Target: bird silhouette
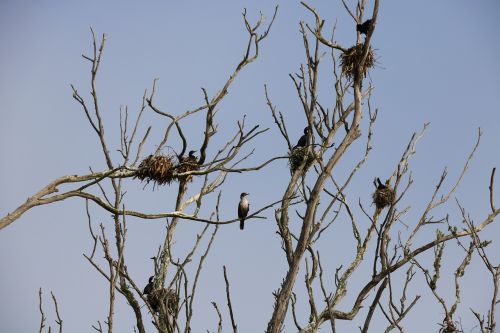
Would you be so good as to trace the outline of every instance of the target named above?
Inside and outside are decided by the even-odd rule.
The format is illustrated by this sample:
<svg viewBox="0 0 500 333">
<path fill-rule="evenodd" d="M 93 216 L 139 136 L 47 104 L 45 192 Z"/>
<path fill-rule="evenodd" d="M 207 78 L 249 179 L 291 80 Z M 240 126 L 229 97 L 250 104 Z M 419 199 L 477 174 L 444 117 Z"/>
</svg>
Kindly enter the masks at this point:
<svg viewBox="0 0 500 333">
<path fill-rule="evenodd" d="M 240 229 L 243 230 L 244 228 L 244 222 L 249 210 L 249 202 L 247 196 L 250 194 L 243 192 L 240 196 L 240 201 L 238 207 L 238 216 L 240 220 Z"/>
<path fill-rule="evenodd" d="M 154 277 L 155 276 L 151 276 L 149 279 L 148 283 L 145 287 L 143 291 L 144 296 L 145 295 L 149 294 L 153 291 L 154 285 L 154 281 L 153 283 Z"/>
<path fill-rule="evenodd" d="M 382 183 L 380 179 L 380 178 L 377 177 L 376 180 L 378 184 L 379 185 L 376 185 L 378 190 L 384 189 L 388 187 Z"/>
<path fill-rule="evenodd" d="M 372 19 L 369 19 L 364 22 L 365 23 L 359 24 L 357 24 L 357 26 L 356 30 L 360 33 L 366 35 L 367 35 L 369 31 L 373 28 Z"/>
<path fill-rule="evenodd" d="M 305 127 L 303 133 L 304 133 L 299 139 L 295 147 L 293 148 L 302 148 L 306 146 L 309 132 L 309 127 Z"/>
<path fill-rule="evenodd" d="M 193 150 L 191 150 L 190 152 L 189 150 L 188 157 L 191 161 L 192 160 L 196 161 L 197 159 L 197 158 L 194 154 L 197 152 Z"/>
</svg>

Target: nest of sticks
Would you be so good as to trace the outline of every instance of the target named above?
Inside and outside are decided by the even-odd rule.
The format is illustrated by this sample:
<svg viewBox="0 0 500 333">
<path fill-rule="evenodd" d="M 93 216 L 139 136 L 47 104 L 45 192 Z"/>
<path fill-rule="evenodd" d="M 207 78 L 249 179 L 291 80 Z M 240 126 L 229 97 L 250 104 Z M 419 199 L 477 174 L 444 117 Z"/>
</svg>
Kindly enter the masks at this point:
<svg viewBox="0 0 500 333">
<path fill-rule="evenodd" d="M 303 162 L 305 159 L 306 161 L 305 162 L 304 171 L 308 169 L 313 163 L 315 159 L 315 155 L 314 152 L 308 154 L 308 150 L 307 147 L 294 147 L 289 153 L 289 166 L 292 173 L 296 171 L 300 166 Z"/>
<path fill-rule="evenodd" d="M 160 313 L 162 306 L 166 312 L 172 315 L 176 314 L 178 310 L 179 306 L 179 297 L 176 292 L 170 289 L 165 288 L 161 288 L 153 291 L 147 295 L 147 300 L 151 307 L 156 313 Z"/>
<path fill-rule="evenodd" d="M 459 323 L 456 323 L 450 319 L 450 320 L 445 319 L 443 322 L 443 324 L 438 324 L 442 327 L 441 328 L 439 331 L 439 333 L 463 333 L 463 331 L 457 327 L 457 324 Z"/>
<path fill-rule="evenodd" d="M 135 177 L 140 179 L 141 181 L 145 180 L 148 184 L 151 181 L 155 182 L 158 185 L 170 184 L 174 178 L 174 168 L 173 157 L 166 155 L 150 155 L 142 161 L 139 166 L 136 172 Z"/>
<path fill-rule="evenodd" d="M 355 74 L 356 70 L 360 63 L 363 52 L 363 48 L 364 44 L 356 44 L 350 48 L 345 52 L 341 54 L 340 60 L 341 60 L 342 73 L 349 78 L 353 78 Z M 375 63 L 375 55 L 373 50 L 371 46 L 370 46 L 363 66 L 360 70 L 360 74 L 361 72 L 365 78 L 370 68 L 374 67 Z"/>
<path fill-rule="evenodd" d="M 382 209 L 390 205 L 394 202 L 395 198 L 395 193 L 393 189 L 388 186 L 378 187 L 377 189 L 373 194 L 373 201 L 378 209 Z"/>
<path fill-rule="evenodd" d="M 190 171 L 199 170 L 200 167 L 196 159 L 190 156 L 179 158 L 178 163 L 174 163 L 174 157 L 167 155 L 148 155 L 140 164 L 135 174 L 135 178 L 137 178 L 148 183 L 152 181 L 157 185 L 162 185 L 166 184 L 170 185 L 171 181 L 192 181 L 193 175 L 182 176 L 178 175 Z"/>
<path fill-rule="evenodd" d="M 176 176 L 179 180 L 192 181 L 193 176 L 192 175 L 182 176 L 177 176 L 177 174 L 185 173 L 186 172 L 199 170 L 200 166 L 198 163 L 197 159 L 190 156 L 186 156 L 188 157 L 183 157 L 179 159 L 179 163 L 176 167 Z"/>
</svg>

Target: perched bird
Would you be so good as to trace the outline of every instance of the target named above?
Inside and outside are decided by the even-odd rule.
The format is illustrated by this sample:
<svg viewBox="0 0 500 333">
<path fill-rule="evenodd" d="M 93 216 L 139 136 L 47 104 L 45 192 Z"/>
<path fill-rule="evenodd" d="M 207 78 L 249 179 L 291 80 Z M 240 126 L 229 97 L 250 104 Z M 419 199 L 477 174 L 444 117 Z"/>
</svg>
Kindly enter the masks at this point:
<svg viewBox="0 0 500 333">
<path fill-rule="evenodd" d="M 194 154 L 197 152 L 193 150 L 191 150 L 190 152 L 189 150 L 188 157 L 190 161 L 195 161 L 195 162 L 197 161 L 197 157 Z"/>
<path fill-rule="evenodd" d="M 369 19 L 364 22 L 365 23 L 359 24 L 357 24 L 357 26 L 356 30 L 360 33 L 366 35 L 367 35 L 369 31 L 373 29 L 372 19 Z"/>
<path fill-rule="evenodd" d="M 388 187 L 387 186 L 383 184 L 382 183 L 379 177 L 376 178 L 377 184 L 376 186 L 378 190 L 384 189 Z"/>
<path fill-rule="evenodd" d="M 175 168 L 178 174 L 187 173 L 185 172 L 195 171 L 199 169 L 199 163 L 194 150 L 190 150 L 192 151 L 189 151 L 188 156 L 178 156 L 179 162 L 179 163 Z M 193 175 L 189 174 L 190 175 L 176 176 L 182 181 L 192 181 L 193 177 Z"/>
<path fill-rule="evenodd" d="M 304 133 L 300 138 L 298 141 L 298 142 L 294 148 L 302 148 L 306 146 L 309 132 L 309 127 L 305 127 L 307 128 L 304 128 Z"/>
<path fill-rule="evenodd" d="M 188 165 L 194 166 L 198 165 L 198 160 L 196 156 L 195 155 L 196 151 L 193 150 L 189 151 L 189 152 L 187 157 L 183 159 L 183 163 L 190 164 Z"/>
<path fill-rule="evenodd" d="M 152 290 L 153 292 L 154 285 L 154 281 L 153 283 L 154 277 L 155 276 L 151 276 L 148 283 L 145 287 L 143 291 L 143 293 L 144 295 L 151 294 Z"/>
<path fill-rule="evenodd" d="M 244 222 L 249 210 L 249 202 L 247 198 L 249 194 L 244 192 L 240 194 L 240 201 L 238 207 L 238 216 L 240 220 L 240 229 L 243 230 L 244 228 Z"/>
<path fill-rule="evenodd" d="M 190 152 L 189 150 L 188 156 L 178 156 L 179 162 L 185 164 L 197 164 L 198 160 L 196 156 L 195 155 L 196 151 L 192 150 Z"/>
</svg>

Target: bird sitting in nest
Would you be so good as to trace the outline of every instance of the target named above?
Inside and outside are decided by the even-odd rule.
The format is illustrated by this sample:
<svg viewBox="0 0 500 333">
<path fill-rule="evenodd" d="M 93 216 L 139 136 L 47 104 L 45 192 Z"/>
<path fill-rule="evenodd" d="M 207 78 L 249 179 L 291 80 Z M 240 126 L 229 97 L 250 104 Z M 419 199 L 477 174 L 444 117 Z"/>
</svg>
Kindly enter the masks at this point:
<svg viewBox="0 0 500 333">
<path fill-rule="evenodd" d="M 369 19 L 367 20 L 361 24 L 357 24 L 356 30 L 361 34 L 367 35 L 369 31 L 371 31 L 373 28 L 373 23 L 372 19 Z"/>
<path fill-rule="evenodd" d="M 376 177 L 376 183 L 374 180 L 374 184 L 376 189 L 372 196 L 377 209 L 380 210 L 390 205 L 394 202 L 395 198 L 395 194 L 393 189 L 389 186 L 387 181 L 385 185 L 381 182 L 380 178 Z"/>
<path fill-rule="evenodd" d="M 178 156 L 179 163 L 176 167 L 177 174 L 181 174 L 186 172 L 199 170 L 200 167 L 198 163 L 198 159 L 195 155 L 196 151 L 192 150 L 188 152 L 188 157 Z M 186 176 L 176 176 L 181 180 L 186 181 L 190 181 L 193 179 L 193 175 L 188 175 Z"/>
<path fill-rule="evenodd" d="M 195 155 L 196 151 L 192 150 L 190 152 L 189 150 L 188 156 L 184 162 L 187 163 L 197 164 L 198 162 L 197 157 Z"/>
<path fill-rule="evenodd" d="M 308 139 L 309 129 L 309 127 L 305 127 L 303 133 L 304 133 L 299 139 L 297 143 L 293 148 L 293 149 L 297 148 L 301 148 L 306 147 Z"/>
<path fill-rule="evenodd" d="M 154 276 L 151 276 L 149 279 L 148 283 L 145 287 L 143 291 L 143 293 L 144 295 L 151 294 L 154 288 Z"/>
</svg>

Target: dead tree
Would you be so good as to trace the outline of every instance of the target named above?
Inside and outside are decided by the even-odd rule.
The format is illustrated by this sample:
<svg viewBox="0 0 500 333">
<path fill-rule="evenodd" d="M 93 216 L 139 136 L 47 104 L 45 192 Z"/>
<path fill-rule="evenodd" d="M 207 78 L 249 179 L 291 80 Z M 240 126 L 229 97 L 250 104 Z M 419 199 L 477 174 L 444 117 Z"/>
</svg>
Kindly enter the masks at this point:
<svg viewBox="0 0 500 333">
<path fill-rule="evenodd" d="M 348 47 L 336 43 L 333 34 L 330 38 L 324 37 L 325 22 L 316 10 L 302 1 L 303 6 L 313 15 L 314 24 L 300 23 L 305 52 L 305 63 L 301 65 L 298 72 L 290 75 L 297 92 L 309 129 L 306 147 L 292 147 L 284 118 L 272 102 L 266 86 L 265 91 L 268 105 L 278 128 L 290 150 L 291 179 L 285 188 L 281 204 L 275 215 L 285 259 L 288 264 L 288 270 L 275 294 L 274 310 L 267 327 L 267 333 L 282 333 L 291 300 L 293 322 L 299 332 L 316 332 L 328 321 L 334 333 L 336 320 L 351 321 L 360 316 L 360 308 L 368 306 L 366 299 L 375 292 L 361 331 L 369 332 L 370 322 L 378 305 L 390 324 L 385 332 L 395 329 L 403 330 L 400 323 L 419 299 L 421 295 L 416 295 L 410 304 L 406 304 L 406 290 L 414 275 L 413 269 L 419 255 L 431 249 L 441 249 L 448 240 L 472 237 L 491 223 L 500 212 L 493 204 L 491 213 L 478 225 L 467 224 L 461 231 L 448 225 L 447 233 L 438 230 L 438 236 L 415 248 L 412 241 L 423 226 L 444 224 L 445 220 L 435 221 L 429 216 L 432 211 L 448 202 L 459 185 L 479 143 L 481 132 L 455 184 L 448 193 L 442 191 L 442 184 L 447 175 L 445 169 L 425 210 L 405 240 L 401 234 L 393 241 L 394 227 L 408 213 L 409 207 L 399 208 L 401 201 L 413 183 L 410 168 L 410 160 L 415 153 L 417 143 L 427 128 L 426 123 L 421 133 L 412 136 L 399 162 L 385 184 L 379 183 L 373 196 L 376 208 L 372 215 L 359 200 L 359 208 L 370 225 L 364 233 L 358 228 L 359 218 L 344 191 L 370 154 L 373 126 L 378 112 L 372 110 L 370 100 L 373 85 L 363 86 L 366 76 L 375 63 L 371 39 L 376 30 L 379 1 L 375 0 L 368 12 L 366 0 L 359 0 L 354 11 L 343 1 L 344 6 L 354 22 L 354 29 L 368 18 L 371 27 L 362 35 L 358 28 L 356 43 Z M 338 220 L 350 220 L 356 250 L 352 261 L 336 270 L 334 289 L 328 292 L 323 280 L 323 265 L 315 246 L 321 239 L 323 232 Z M 325 47 L 330 50 L 335 81 L 336 103 L 331 107 L 325 106 L 318 92 L 319 67 Z M 347 176 L 335 175 L 335 170 L 355 141 L 363 137 L 361 130 L 363 114 L 367 115 L 368 127 L 365 153 Z M 305 267 L 305 281 L 310 312 L 305 326 L 300 324 L 294 309 L 298 300 L 294 293 L 299 272 Z M 352 274 L 359 269 L 361 262 L 373 259 L 373 273 L 360 290 L 349 290 L 348 285 Z M 395 307 L 391 276 L 407 267 L 400 308 Z M 458 300 L 450 311 L 443 303 L 446 314 L 443 329 L 455 328 L 452 318 Z M 457 270 L 456 277 L 463 275 L 476 245 L 471 245 L 463 262 Z M 485 264 L 493 277 L 495 289 L 492 305 L 497 301 L 498 269 L 490 264 Z M 349 309 L 342 309 L 339 305 L 349 291 L 356 301 Z M 291 206 L 298 215 L 300 228 L 293 230 Z M 382 295 L 389 289 L 387 310 L 381 305 Z M 318 292 L 322 293 L 324 305 L 321 309 L 317 304 Z M 367 251 L 372 241 L 376 246 L 371 259 Z M 491 318 L 492 308 L 488 315 L 488 323 L 495 321 Z M 489 189 L 493 192 L 493 175 Z M 347 93 L 352 91 L 352 99 Z"/>
<path fill-rule="evenodd" d="M 248 38 L 243 58 L 217 93 L 211 95 L 203 88 L 201 106 L 176 114 L 165 111 L 155 103 L 156 79 L 150 92 L 144 92 L 141 108 L 130 126 L 128 109 L 121 111 L 120 161 L 113 160 L 109 151 L 96 84 L 106 39 L 105 35 L 99 40 L 92 30 L 93 54 L 82 56 L 90 65 L 91 99 L 85 99 L 73 85 L 73 99 L 80 105 L 92 131 L 97 136 L 107 168 L 103 171 L 59 177 L 0 220 L 0 230 L 14 222 L 30 209 L 74 197 L 85 199 L 93 248 L 84 258 L 109 282 L 109 308 L 104 328 L 100 322 L 93 327 L 98 331 L 113 331 L 116 295 L 122 295 L 134 312 L 137 331 L 146 332 L 142 307 L 146 306 L 157 332 L 190 332 L 194 298 L 201 271 L 219 229 L 240 221 L 237 217 L 227 220 L 219 219 L 223 185 L 228 176 L 259 170 L 279 159 L 289 159 L 290 179 L 283 187 L 282 199 L 251 210 L 246 219 L 263 218 L 260 213 L 276 205 L 275 222 L 287 268 L 283 281 L 274 293 L 275 303 L 266 328 L 267 333 L 283 332 L 287 315 L 300 333 L 315 332 L 327 324 L 336 332 L 336 321 L 361 321 L 360 331 L 368 332 L 374 314 L 382 315 L 387 321 L 386 332 L 393 330 L 403 331 L 402 321 L 422 296 L 414 295 L 408 304 L 407 288 L 417 273 L 423 274 L 430 293 L 445 310 L 440 332 L 460 332 L 461 328 L 454 315 L 460 302 L 460 282 L 476 252 L 492 278 L 493 294 L 487 316 L 473 312 L 482 332 L 494 332 L 496 323 L 495 317 L 500 271 L 489 259 L 485 249 L 488 243 L 480 240 L 480 234 L 500 213 L 494 202 L 494 168 L 489 183 L 491 211 L 480 223 L 474 223 L 460 204 L 461 228 L 447 218 L 435 220 L 431 213 L 449 202 L 459 185 L 480 142 L 481 132 L 452 188 L 448 192 L 442 188 L 448 172 L 443 172 L 426 206 L 405 234 L 398 234 L 394 229 L 411 210 L 402 203 L 412 186 L 411 161 L 427 128 L 425 123 L 421 132 L 412 135 L 397 164 L 380 180 L 377 175 L 373 196 L 374 206 L 349 197 L 346 190 L 370 155 L 378 110 L 373 110 L 369 101 L 374 87 L 365 79 L 375 64 L 375 56 L 371 42 L 377 26 L 379 0 L 368 5 L 365 0 L 358 0 L 354 10 L 342 0 L 345 9 L 352 19 L 353 34 L 357 37 L 353 45 L 343 46 L 324 34 L 326 22 L 315 9 L 303 2 L 304 10 L 312 18 L 313 24 L 301 22 L 300 27 L 306 60 L 290 78 L 299 99 L 306 121 L 303 135 L 294 147 L 297 138 L 289 136 L 284 116 L 273 102 L 267 85 L 264 91 L 267 104 L 278 129 L 289 151 L 252 167 L 239 166 L 254 153 L 242 154 L 242 147 L 267 130 L 255 125 L 248 130 L 244 117 L 238 122 L 231 138 L 221 147 L 214 148 L 212 138 L 220 132 L 217 122 L 217 107 L 240 72 L 257 59 L 262 41 L 267 39 L 278 9 L 264 28 L 262 15 L 254 25 L 242 14 Z M 163 243 L 152 258 L 153 273 L 146 289 L 129 274 L 125 252 L 127 236 L 127 218 L 169 220 Z M 354 250 L 353 259 L 335 270 L 334 287 L 324 282 L 324 267 L 329 264 L 317 249 L 327 229 L 333 229 L 339 220 L 347 221 L 352 229 Z M 123 180 L 133 178 L 157 186 L 177 187 L 175 209 L 171 212 L 146 213 L 133 209 L 133 202 L 125 202 Z M 445 245 L 456 240 L 464 250 L 463 260 L 455 270 L 455 301 L 450 305 L 437 289 Z M 190 220 L 206 225 L 195 238 L 190 251 L 181 257 L 173 253 L 172 246 L 181 220 Z M 151 127 L 141 134 L 138 129 L 144 112 L 152 111 L 167 122 L 163 136 L 156 148 L 145 152 Z M 335 103 L 328 106 L 318 92 L 320 64 L 329 60 L 324 56 L 328 51 L 335 84 Z M 335 171 L 356 142 L 366 140 L 364 151 L 347 175 L 337 175 Z M 202 142 L 193 142 L 183 129 L 192 115 L 204 113 L 204 136 Z M 94 230 L 88 203 L 93 203 L 112 214 L 112 233 L 101 223 L 99 230 Z M 349 287 L 349 282 L 362 263 L 369 263 L 370 271 L 363 286 L 357 290 Z M 231 328 L 237 333 L 237 325 L 232 306 L 228 274 L 225 265 L 223 271 Z M 435 228 L 435 237 L 415 246 L 414 241 L 424 227 Z M 201 209 L 207 196 L 217 197 L 210 216 L 201 216 Z M 295 293 L 300 271 L 305 271 L 304 282 L 306 295 L 300 299 Z M 420 255 L 434 249 L 433 271 L 420 261 Z M 310 310 L 307 315 L 295 313 L 297 302 L 306 302 Z M 396 274 L 404 275 L 401 296 L 394 287 Z M 41 332 L 46 322 L 40 290 Z M 194 276 L 187 274 L 185 268 L 197 261 Z M 220 333 L 223 317 L 214 301 Z M 339 305 L 348 295 L 355 300 L 351 306 Z M 173 153 L 164 153 L 166 146 L 179 146 Z M 194 194 L 188 196 L 188 189 L 199 183 Z M 103 252 L 104 260 L 98 261 L 96 251 Z M 363 22 L 369 22 L 369 29 L 359 29 Z M 58 314 L 57 322 L 61 331 L 63 321 Z M 193 147 L 197 147 L 198 156 L 193 152 L 185 153 Z M 185 213 L 188 207 L 194 207 L 194 214 Z M 471 239 L 468 245 L 462 245 L 463 239 Z M 62 184 L 72 189 L 62 191 Z"/>
<path fill-rule="evenodd" d="M 177 115 L 164 111 L 155 103 L 156 83 L 154 79 L 151 91 L 143 94 L 141 106 L 131 125 L 128 108 L 120 109 L 120 159 L 115 161 L 111 155 L 102 114 L 97 86 L 98 75 L 105 49 L 106 35 L 98 39 L 92 28 L 92 55 L 81 55 L 90 65 L 91 99 L 87 100 L 72 84 L 73 98 L 80 106 L 92 130 L 97 137 L 108 170 L 88 174 L 63 176 L 50 183 L 12 212 L 0 220 L 0 228 L 4 228 L 22 216 L 24 212 L 35 207 L 77 197 L 85 200 L 90 234 L 94 243 L 91 251 L 83 256 L 109 283 L 109 309 L 104 327 L 100 322 L 92 327 L 99 332 L 112 332 L 114 327 L 115 304 L 117 295 L 122 295 L 135 314 L 137 332 L 146 332 L 144 322 L 142 307 L 146 307 L 158 332 L 189 332 L 197 284 L 205 260 L 220 226 L 239 223 L 238 217 L 223 221 L 219 216 L 219 204 L 222 197 L 222 186 L 228 177 L 256 171 L 283 157 L 276 157 L 251 167 L 241 167 L 255 152 L 242 153 L 242 149 L 255 138 L 268 130 L 260 128 L 258 124 L 248 127 L 244 115 L 237 123 L 226 143 L 219 147 L 214 147 L 211 140 L 219 131 L 216 114 L 218 105 L 225 97 L 239 73 L 259 57 L 260 45 L 268 36 L 277 13 L 277 7 L 271 19 L 265 23 L 262 13 L 254 24 L 248 20 L 246 11 L 243 12 L 243 21 L 248 37 L 243 57 L 219 91 L 212 95 L 202 88 L 200 106 Z M 129 272 L 125 252 L 127 236 L 127 219 L 130 217 L 148 220 L 155 219 L 168 219 L 168 225 L 164 240 L 153 260 L 153 275 L 147 288 L 141 288 L 142 281 L 136 281 Z M 145 213 L 131 209 L 124 198 L 125 188 L 123 181 L 128 178 L 134 178 L 138 182 L 142 181 L 151 187 L 163 186 L 178 187 L 174 212 Z M 177 225 L 182 220 L 192 220 L 206 225 L 195 238 L 191 250 L 181 258 L 177 257 L 171 252 Z M 151 126 L 142 134 L 138 133 L 143 114 L 149 111 L 153 112 L 167 121 L 162 140 L 156 144 L 155 151 L 146 151 L 146 157 L 141 158 L 148 143 Z M 92 202 L 113 215 L 113 227 L 112 236 L 102 222 L 98 231 L 94 229 L 89 207 Z M 204 113 L 204 139 L 200 142 L 193 142 L 182 128 L 197 113 Z M 216 195 L 216 202 L 209 216 L 202 216 L 200 212 L 207 197 Z M 259 214 L 275 205 L 280 201 L 263 206 L 254 208 L 246 218 L 252 219 L 265 218 Z M 190 277 L 186 272 L 186 267 L 193 264 L 198 254 L 196 274 Z M 41 307 L 42 301 L 40 290 L 40 309 L 42 317 L 40 331 L 44 330 L 46 318 Z M 98 260 L 97 252 L 103 252 L 104 262 Z M 195 188 L 194 194 L 187 196 L 190 186 Z M 193 207 L 194 214 L 185 213 L 186 209 Z M 186 153 L 189 148 L 197 146 L 197 150 Z M 57 322 L 62 331 L 62 321 L 59 317 Z M 211 155 L 207 153 L 209 147 L 216 153 Z M 63 185 L 68 185 L 71 189 L 60 190 Z M 167 148 L 174 152 L 163 153 Z M 176 152 L 172 146 L 180 146 Z M 209 240 L 202 245 L 209 234 Z"/>
</svg>

